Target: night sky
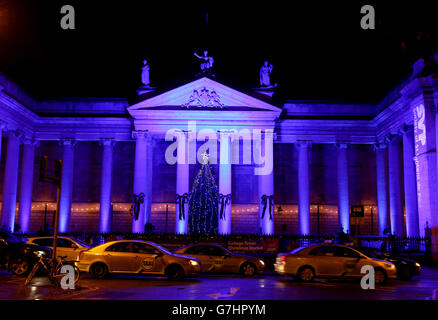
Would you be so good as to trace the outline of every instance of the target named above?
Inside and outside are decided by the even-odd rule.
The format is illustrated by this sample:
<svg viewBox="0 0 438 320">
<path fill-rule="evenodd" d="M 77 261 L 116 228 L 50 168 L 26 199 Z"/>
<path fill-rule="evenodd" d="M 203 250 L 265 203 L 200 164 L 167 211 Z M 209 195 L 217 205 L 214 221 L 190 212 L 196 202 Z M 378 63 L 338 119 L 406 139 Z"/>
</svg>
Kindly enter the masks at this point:
<svg viewBox="0 0 438 320">
<path fill-rule="evenodd" d="M 206 47 L 215 60 L 214 69 L 218 81 L 237 88 L 249 88 L 258 86 L 259 69 L 266 58 L 274 65 L 273 82 L 279 82 L 277 98 L 369 102 L 378 101 L 409 72 L 412 62 L 422 56 L 438 51 L 437 41 L 438 21 L 432 2 L 410 1 L 409 5 L 388 1 L 350 1 L 346 3 L 334 1 L 296 3 L 292 1 L 240 2 L 220 2 L 206 1 L 195 3 L 161 1 L 153 5 L 151 1 L 102 1 L 0 0 L 0 70 L 37 98 L 62 97 L 132 97 L 140 84 L 140 71 L 143 57 L 149 60 L 151 84 L 163 88 L 171 88 L 193 80 L 199 68 L 199 61 L 193 55 L 194 49 L 201 53 Z M 375 5 L 377 20 L 376 30 L 361 30 L 360 25 L 360 7 L 366 4 Z M 76 30 L 62 30 L 59 23 L 61 18 L 60 7 L 65 4 L 73 5 L 76 11 Z"/>
</svg>

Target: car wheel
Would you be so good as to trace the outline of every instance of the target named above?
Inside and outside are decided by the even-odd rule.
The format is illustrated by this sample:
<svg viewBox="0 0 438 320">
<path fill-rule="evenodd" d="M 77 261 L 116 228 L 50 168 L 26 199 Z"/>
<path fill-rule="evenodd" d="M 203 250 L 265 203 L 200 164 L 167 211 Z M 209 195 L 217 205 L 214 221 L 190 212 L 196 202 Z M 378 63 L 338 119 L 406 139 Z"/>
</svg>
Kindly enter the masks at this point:
<svg viewBox="0 0 438 320">
<path fill-rule="evenodd" d="M 91 266 L 91 273 L 93 277 L 100 279 L 101 279 L 105 278 L 108 274 L 108 269 L 106 265 L 102 263 L 97 263 Z"/>
<path fill-rule="evenodd" d="M 166 274 L 169 280 L 175 281 L 180 280 L 184 277 L 184 270 L 181 266 L 177 265 L 170 265 L 166 270 Z"/>
<path fill-rule="evenodd" d="M 12 273 L 17 276 L 23 276 L 27 275 L 30 271 L 31 267 L 29 261 L 26 257 L 19 256 L 17 257 L 12 257 L 9 264 L 9 268 Z"/>
<path fill-rule="evenodd" d="M 313 280 L 315 276 L 315 274 L 314 270 L 310 267 L 303 267 L 298 271 L 297 276 L 297 278 L 302 281 L 309 282 Z"/>
<path fill-rule="evenodd" d="M 256 273 L 256 268 L 254 264 L 250 263 L 244 263 L 241 269 L 241 274 L 244 276 L 249 277 L 253 277 Z"/>
<path fill-rule="evenodd" d="M 386 282 L 387 277 L 386 273 L 383 269 L 377 268 L 375 270 L 375 283 L 378 284 L 382 284 Z"/>
<path fill-rule="evenodd" d="M 413 275 L 409 267 L 403 267 L 401 270 L 400 274 L 400 278 L 404 280 L 409 280 L 411 279 Z"/>
</svg>

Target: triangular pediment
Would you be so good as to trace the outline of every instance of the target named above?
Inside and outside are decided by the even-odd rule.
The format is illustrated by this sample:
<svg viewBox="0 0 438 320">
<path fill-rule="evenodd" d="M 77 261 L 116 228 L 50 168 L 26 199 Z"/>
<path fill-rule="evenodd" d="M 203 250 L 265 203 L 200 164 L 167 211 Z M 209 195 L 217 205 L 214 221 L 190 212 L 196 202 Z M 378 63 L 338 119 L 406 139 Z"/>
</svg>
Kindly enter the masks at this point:
<svg viewBox="0 0 438 320">
<path fill-rule="evenodd" d="M 271 111 L 279 114 L 281 109 L 262 100 L 258 99 L 215 81 L 206 77 L 204 77 L 137 103 L 129 107 L 128 110 L 131 114 L 136 113 L 141 110 L 152 110 L 156 109 L 165 110 L 185 109 L 190 110 L 218 110 L 225 109 L 229 111 L 236 110 L 241 110 L 245 108 L 249 110 L 260 111 Z"/>
</svg>

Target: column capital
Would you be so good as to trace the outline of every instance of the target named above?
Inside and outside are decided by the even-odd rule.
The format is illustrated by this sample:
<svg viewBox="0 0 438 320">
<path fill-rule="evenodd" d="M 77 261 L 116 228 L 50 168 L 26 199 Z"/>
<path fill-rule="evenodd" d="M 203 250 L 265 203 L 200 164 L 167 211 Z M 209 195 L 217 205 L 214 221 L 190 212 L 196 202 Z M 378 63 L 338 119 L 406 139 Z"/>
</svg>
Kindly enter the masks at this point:
<svg viewBox="0 0 438 320">
<path fill-rule="evenodd" d="M 64 146 L 68 145 L 75 146 L 77 142 L 78 141 L 74 138 L 61 138 L 59 141 L 59 145 Z"/>
<path fill-rule="evenodd" d="M 272 134 L 273 140 L 274 141 L 278 140 L 277 139 L 277 133 L 273 131 L 275 130 L 271 129 L 267 129 L 269 130 L 268 133 Z M 262 130 L 261 132 L 265 134 L 263 136 L 262 134 L 262 139 L 265 139 L 267 133 L 266 130 Z"/>
<path fill-rule="evenodd" d="M 237 132 L 234 129 L 230 130 L 222 129 L 224 130 L 219 130 L 217 131 L 217 135 L 219 139 L 220 140 L 230 138 L 234 138 Z"/>
<path fill-rule="evenodd" d="M 396 141 L 400 140 L 401 136 L 401 133 L 399 132 L 395 133 L 389 135 L 385 137 L 385 141 L 388 145 L 389 144 L 393 142 L 397 142 Z"/>
<path fill-rule="evenodd" d="M 2 130 L 3 132 L 3 129 L 6 129 L 7 127 L 7 126 L 6 122 L 5 122 L 1 120 L 0 121 L 0 134 Z"/>
<path fill-rule="evenodd" d="M 378 142 L 374 143 L 374 150 L 385 149 L 388 147 L 387 143 L 384 141 L 380 141 L 382 142 Z"/>
<path fill-rule="evenodd" d="M 308 140 L 297 140 L 294 144 L 294 146 L 296 149 L 307 148 L 305 149 L 310 148 L 312 147 L 312 141 Z"/>
<path fill-rule="evenodd" d="M 414 127 L 413 129 L 413 125 L 409 125 L 405 124 L 401 129 L 401 133 L 404 134 L 413 133 Z"/>
<path fill-rule="evenodd" d="M 132 131 L 132 138 L 138 140 L 143 140 L 150 139 L 151 135 L 152 134 L 148 131 L 150 130 L 135 130 L 137 131 Z"/>
<path fill-rule="evenodd" d="M 12 135 L 11 134 L 18 138 L 20 144 L 21 143 L 22 143 L 25 137 L 25 134 L 20 130 L 13 128 L 6 127 L 6 131 L 8 135 Z"/>
<path fill-rule="evenodd" d="M 349 145 L 349 143 L 347 142 L 337 142 L 336 144 L 335 142 L 335 147 L 338 149 L 347 149 Z"/>
<path fill-rule="evenodd" d="M 36 138 L 32 137 L 24 136 L 22 140 L 23 144 L 28 145 L 32 145 L 36 147 L 38 147 L 40 145 L 40 141 L 35 139 Z"/>
<path fill-rule="evenodd" d="M 100 138 L 99 143 L 100 146 L 107 146 L 114 147 L 117 142 L 114 138 Z"/>
<path fill-rule="evenodd" d="M 175 129 L 174 132 L 174 136 L 181 137 L 187 137 L 189 132 L 191 131 L 179 129 Z"/>
</svg>

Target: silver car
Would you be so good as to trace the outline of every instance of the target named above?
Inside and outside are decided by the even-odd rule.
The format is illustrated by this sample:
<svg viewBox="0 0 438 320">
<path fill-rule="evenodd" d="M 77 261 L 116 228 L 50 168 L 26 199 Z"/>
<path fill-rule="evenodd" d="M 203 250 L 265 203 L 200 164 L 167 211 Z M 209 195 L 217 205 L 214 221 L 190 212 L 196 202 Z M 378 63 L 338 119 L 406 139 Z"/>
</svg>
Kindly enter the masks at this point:
<svg viewBox="0 0 438 320">
<path fill-rule="evenodd" d="M 200 273 L 200 261 L 195 258 L 171 253 L 166 249 L 155 243 L 138 240 L 121 240 L 106 243 L 80 253 L 79 260 L 76 264 L 81 272 L 90 272 L 95 278 L 103 278 L 110 273 L 123 273 L 140 274 L 163 275 L 167 276 L 171 280 L 178 280 L 184 277 L 198 276 Z"/>
<path fill-rule="evenodd" d="M 356 250 L 342 245 L 327 245 L 313 245 L 308 247 L 295 249 L 289 253 L 277 255 L 276 262 L 274 266 L 277 273 L 293 276 L 303 281 L 310 281 L 317 277 L 348 278 L 360 278 L 364 276 L 361 272 L 361 268 L 366 265 L 374 267 L 376 284 L 382 283 L 388 278 L 393 279 L 397 277 L 397 273 L 396 266 L 392 263 L 386 261 L 368 257 Z"/>
<path fill-rule="evenodd" d="M 263 273 L 265 265 L 263 260 L 251 256 L 236 254 L 217 244 L 204 244 L 193 244 L 177 249 L 174 253 L 189 255 L 201 260 L 201 272 L 206 273 L 239 273 L 245 276 L 253 276 L 258 273 Z"/>
</svg>

